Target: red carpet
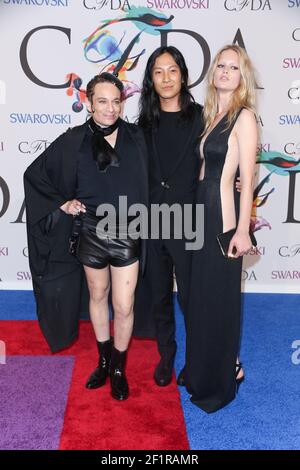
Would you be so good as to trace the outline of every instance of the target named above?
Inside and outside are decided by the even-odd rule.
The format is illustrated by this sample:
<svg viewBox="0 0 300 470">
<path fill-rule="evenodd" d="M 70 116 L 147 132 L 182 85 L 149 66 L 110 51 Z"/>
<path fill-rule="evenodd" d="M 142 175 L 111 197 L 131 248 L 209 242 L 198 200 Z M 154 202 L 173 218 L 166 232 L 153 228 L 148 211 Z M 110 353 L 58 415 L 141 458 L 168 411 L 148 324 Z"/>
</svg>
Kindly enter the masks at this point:
<svg viewBox="0 0 300 470">
<path fill-rule="evenodd" d="M 79 340 L 71 347 L 57 355 L 75 356 L 75 364 L 65 412 L 63 429 L 60 441 L 60 449 L 143 450 L 182 450 L 189 449 L 178 390 L 174 378 L 171 385 L 165 388 L 158 388 L 153 381 L 153 371 L 158 359 L 155 342 L 148 340 L 132 340 L 128 356 L 127 375 L 130 388 L 130 398 L 124 402 L 118 402 L 110 397 L 110 388 L 109 383 L 97 390 L 87 390 L 84 386 L 86 379 L 97 363 L 97 355 L 95 342 L 90 322 L 81 322 Z M 7 356 L 14 355 L 51 355 L 47 346 L 41 334 L 36 321 L 18 321 L 0 321 L 0 338 L 6 342 Z"/>
</svg>

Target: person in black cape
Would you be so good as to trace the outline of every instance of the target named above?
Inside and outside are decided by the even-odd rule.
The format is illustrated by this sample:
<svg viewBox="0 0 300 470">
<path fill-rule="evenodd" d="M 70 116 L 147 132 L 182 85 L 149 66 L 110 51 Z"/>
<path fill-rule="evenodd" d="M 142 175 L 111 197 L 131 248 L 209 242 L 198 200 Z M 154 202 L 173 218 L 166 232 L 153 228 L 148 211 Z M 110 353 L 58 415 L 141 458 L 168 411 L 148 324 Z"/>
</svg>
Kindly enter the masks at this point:
<svg viewBox="0 0 300 470">
<path fill-rule="evenodd" d="M 145 262 L 145 243 L 138 237 L 119 235 L 128 231 L 129 218 L 125 224 L 121 222 L 124 215 L 118 212 L 119 195 L 126 196 L 128 206 L 138 203 L 148 206 L 147 151 L 142 131 L 135 125 L 127 123 L 120 118 L 123 84 L 118 78 L 105 72 L 94 77 L 87 85 L 87 107 L 92 116 L 82 125 L 69 129 L 55 140 L 25 171 L 24 178 L 29 258 L 39 323 L 52 352 L 68 347 L 78 335 L 78 322 L 83 294 L 83 283 L 86 276 L 89 294 L 89 310 L 97 342 L 99 357 L 98 365 L 86 383 L 86 388 L 97 388 L 103 386 L 110 373 L 112 397 L 122 401 L 128 397 L 129 390 L 125 372 L 126 354 L 132 331 L 134 293 L 139 270 L 143 270 Z M 99 223 L 104 219 L 97 212 L 102 203 L 110 204 L 117 212 L 115 225 L 99 229 Z M 114 314 L 114 338 L 110 338 L 108 298 L 111 286 Z"/>
</svg>

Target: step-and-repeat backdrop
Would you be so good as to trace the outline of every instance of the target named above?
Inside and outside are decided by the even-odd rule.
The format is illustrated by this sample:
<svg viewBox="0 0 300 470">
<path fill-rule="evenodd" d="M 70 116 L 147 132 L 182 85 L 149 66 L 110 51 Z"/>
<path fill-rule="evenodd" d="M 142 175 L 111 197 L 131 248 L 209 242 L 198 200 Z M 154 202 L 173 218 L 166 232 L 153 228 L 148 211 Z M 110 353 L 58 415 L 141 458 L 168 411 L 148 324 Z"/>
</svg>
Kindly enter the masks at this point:
<svg viewBox="0 0 300 470">
<path fill-rule="evenodd" d="M 89 78 L 103 70 L 111 70 L 123 57 L 124 61 L 120 77 L 125 81 L 127 98 L 123 115 L 130 121 L 135 120 L 142 77 L 147 59 L 152 51 L 160 45 L 174 45 L 182 51 L 189 67 L 191 90 L 196 100 L 201 103 L 203 99 L 206 72 L 216 51 L 226 43 L 236 43 L 246 48 L 253 61 L 257 71 L 260 141 L 258 152 L 253 218 L 259 246 L 245 258 L 243 274 L 244 290 L 254 292 L 299 292 L 300 276 L 300 23 L 300 0 L 62 0 L 0 0 L 0 289 L 31 289 L 25 226 L 26 215 L 22 179 L 24 170 L 55 138 L 69 127 L 80 124 L 86 119 L 85 88 Z"/>
</svg>

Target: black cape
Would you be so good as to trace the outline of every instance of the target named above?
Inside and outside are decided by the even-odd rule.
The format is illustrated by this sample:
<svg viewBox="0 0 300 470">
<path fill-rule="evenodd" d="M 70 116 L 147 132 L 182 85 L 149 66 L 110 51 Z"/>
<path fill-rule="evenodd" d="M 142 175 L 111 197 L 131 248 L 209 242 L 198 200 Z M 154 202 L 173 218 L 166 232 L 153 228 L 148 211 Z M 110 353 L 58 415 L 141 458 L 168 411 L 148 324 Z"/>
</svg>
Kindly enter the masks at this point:
<svg viewBox="0 0 300 470">
<path fill-rule="evenodd" d="M 73 217 L 64 213 L 59 207 L 76 196 L 77 161 L 88 123 L 70 129 L 57 138 L 25 171 L 24 180 L 29 258 L 34 293 L 36 301 L 39 324 L 52 352 L 68 347 L 78 335 L 78 324 L 81 311 L 88 312 L 88 295 L 83 268 L 77 259 L 69 253 L 69 239 L 72 227 Z M 148 205 L 148 172 L 147 151 L 142 131 L 135 125 L 121 121 L 137 145 L 140 157 L 139 162 L 142 187 L 141 202 Z M 145 264 L 145 242 L 142 242 L 142 249 L 141 270 Z"/>
</svg>

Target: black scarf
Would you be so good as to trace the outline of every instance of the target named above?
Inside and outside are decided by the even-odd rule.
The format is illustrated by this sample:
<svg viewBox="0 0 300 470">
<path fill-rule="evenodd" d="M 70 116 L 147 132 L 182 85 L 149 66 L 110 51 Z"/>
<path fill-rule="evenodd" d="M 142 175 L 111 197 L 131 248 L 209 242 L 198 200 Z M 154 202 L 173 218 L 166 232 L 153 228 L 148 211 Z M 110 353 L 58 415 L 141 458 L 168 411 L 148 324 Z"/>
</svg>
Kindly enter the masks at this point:
<svg viewBox="0 0 300 470">
<path fill-rule="evenodd" d="M 113 147 L 106 141 L 104 137 L 113 133 L 118 127 L 120 123 L 119 117 L 113 125 L 103 128 L 96 124 L 92 117 L 88 122 L 89 127 L 93 133 L 92 138 L 92 147 L 93 157 L 96 163 L 98 170 L 105 173 L 109 166 L 119 167 L 119 157 Z"/>
</svg>

